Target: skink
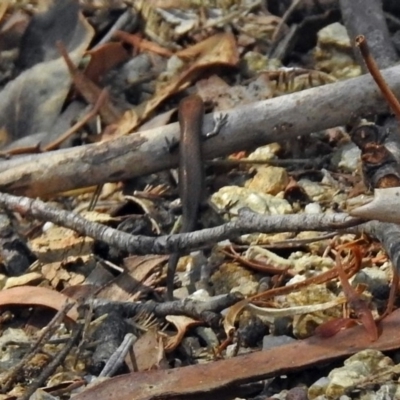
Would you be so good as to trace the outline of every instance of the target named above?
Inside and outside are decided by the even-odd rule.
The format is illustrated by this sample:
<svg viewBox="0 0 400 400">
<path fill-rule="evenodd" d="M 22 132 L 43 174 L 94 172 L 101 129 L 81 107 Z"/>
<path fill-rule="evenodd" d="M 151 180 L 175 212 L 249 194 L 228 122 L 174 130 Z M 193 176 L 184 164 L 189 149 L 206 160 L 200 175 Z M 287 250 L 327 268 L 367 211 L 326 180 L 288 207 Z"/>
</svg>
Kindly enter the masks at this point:
<svg viewBox="0 0 400 400">
<path fill-rule="evenodd" d="M 200 96 L 196 95 L 190 95 L 181 101 L 178 108 L 178 119 L 180 127 L 179 160 L 179 193 L 182 205 L 182 222 L 180 233 L 185 233 L 193 231 L 196 227 L 199 208 L 203 196 L 204 184 L 203 157 L 202 156 L 202 125 L 204 113 L 204 103 Z M 168 300 L 173 300 L 173 286 L 175 270 L 181 253 L 173 253 L 169 259 L 167 275 L 167 294 Z"/>
</svg>

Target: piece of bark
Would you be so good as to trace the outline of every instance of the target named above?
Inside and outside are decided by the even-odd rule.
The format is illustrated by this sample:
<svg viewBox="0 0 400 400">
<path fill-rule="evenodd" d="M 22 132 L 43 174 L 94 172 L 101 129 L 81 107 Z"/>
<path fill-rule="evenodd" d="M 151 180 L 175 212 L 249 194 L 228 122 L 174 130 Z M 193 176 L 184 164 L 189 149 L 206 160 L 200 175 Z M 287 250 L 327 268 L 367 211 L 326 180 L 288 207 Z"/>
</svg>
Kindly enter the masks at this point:
<svg viewBox="0 0 400 400">
<path fill-rule="evenodd" d="M 252 148 L 275 141 L 278 141 L 345 124 L 354 116 L 382 112 L 388 109 L 371 77 L 364 76 L 300 92 L 250 104 L 227 111 L 228 121 L 219 134 L 204 143 L 204 154 L 206 158 L 224 156 L 236 151 Z M 84 146 L 66 151 L 47 153 L 31 158 L 32 162 L 27 162 L 10 170 L 7 161 L 0 163 L 0 190 L 32 196 L 41 196 L 71 189 L 133 178 L 177 166 L 179 155 L 170 153 L 165 139 L 171 142 L 178 139 L 179 133 L 178 123 L 174 123 L 164 127 L 133 134 L 104 143 Z M 396 94 L 400 96 L 400 65 L 383 71 L 385 79 Z M 204 118 L 203 132 L 211 132 L 213 125 L 213 115 L 208 115 Z"/>
<path fill-rule="evenodd" d="M 333 340 L 315 337 L 247 355 L 220 361 L 169 370 L 162 370 L 127 374 L 100 383 L 75 396 L 73 400 L 96 400 L 100 398 L 104 399 L 125 400 L 132 399 L 139 400 L 176 399 L 215 398 L 240 385 L 274 376 L 290 373 L 320 363 L 324 363 L 353 354 L 367 348 L 382 351 L 394 350 L 400 348 L 400 338 L 398 334 L 398 327 L 400 323 L 400 310 L 397 310 L 379 324 L 381 334 L 377 341 L 371 342 L 363 326 L 357 326 L 338 333 Z"/>
</svg>

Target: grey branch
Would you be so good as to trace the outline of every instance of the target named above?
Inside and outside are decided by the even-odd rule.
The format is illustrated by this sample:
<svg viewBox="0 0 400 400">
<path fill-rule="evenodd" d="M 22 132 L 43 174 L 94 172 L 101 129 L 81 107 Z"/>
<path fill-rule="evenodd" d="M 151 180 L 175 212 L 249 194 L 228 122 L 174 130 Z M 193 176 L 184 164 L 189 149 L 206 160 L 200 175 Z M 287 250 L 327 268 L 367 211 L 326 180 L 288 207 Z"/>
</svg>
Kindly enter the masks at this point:
<svg viewBox="0 0 400 400">
<path fill-rule="evenodd" d="M 358 225 L 364 221 L 343 213 L 331 214 L 303 214 L 267 216 L 256 214 L 248 210 L 241 210 L 237 220 L 219 226 L 190 233 L 155 237 L 141 236 L 134 236 L 100 224 L 89 221 L 79 215 L 56 208 L 39 200 L 0 193 L 0 206 L 43 221 L 50 221 L 56 224 L 73 230 L 79 233 L 102 241 L 121 250 L 134 254 L 166 254 L 174 252 L 211 246 L 222 240 L 233 239 L 244 234 L 256 232 L 265 233 L 315 231 L 334 231 Z"/>
<path fill-rule="evenodd" d="M 164 127 L 136 133 L 107 142 L 31 156 L 17 160 L 6 160 L 0 164 L 0 190 L 35 197 L 81 187 L 96 185 L 111 181 L 118 181 L 148 174 L 174 167 L 178 164 L 177 155 L 169 152 L 166 139 L 172 142 L 178 138 L 179 132 L 178 124 L 174 123 Z M 204 154 L 206 158 L 220 157 L 236 151 L 252 148 L 265 144 L 345 124 L 354 116 L 379 113 L 387 110 L 387 106 L 370 75 L 344 81 L 238 107 L 226 112 L 228 119 L 220 134 L 204 143 Z M 382 71 L 387 83 L 400 98 L 400 65 Z M 214 114 L 206 116 L 203 123 L 203 132 L 208 132 L 212 129 Z"/>
</svg>

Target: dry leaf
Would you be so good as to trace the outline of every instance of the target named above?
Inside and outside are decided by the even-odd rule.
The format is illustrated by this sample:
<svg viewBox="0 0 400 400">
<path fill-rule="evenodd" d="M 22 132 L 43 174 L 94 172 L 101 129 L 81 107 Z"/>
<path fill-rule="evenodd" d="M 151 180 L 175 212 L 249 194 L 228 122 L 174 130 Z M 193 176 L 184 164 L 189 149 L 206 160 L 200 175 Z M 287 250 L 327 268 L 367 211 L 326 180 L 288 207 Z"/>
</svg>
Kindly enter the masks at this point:
<svg viewBox="0 0 400 400">
<path fill-rule="evenodd" d="M 189 317 L 185 316 L 180 316 L 170 315 L 166 316 L 166 320 L 172 324 L 177 328 L 177 334 L 171 337 L 168 337 L 167 342 L 165 349 L 167 352 L 171 352 L 179 345 L 183 338 L 186 332 L 190 327 L 202 325 L 203 324 L 201 321 L 197 321 Z"/>
<path fill-rule="evenodd" d="M 51 308 L 55 310 L 59 310 L 64 306 L 66 302 L 74 302 L 76 301 L 58 292 L 43 287 L 25 286 L 21 286 L 13 288 L 0 291 L 0 307 L 9 306 L 39 306 Z M 78 314 L 76 303 L 71 310 L 66 314 L 70 319 L 77 322 Z"/>
<path fill-rule="evenodd" d="M 159 270 L 160 264 L 165 262 L 168 258 L 168 256 L 153 255 L 147 256 L 134 256 L 126 258 L 124 260 L 125 271 L 98 293 L 98 298 L 106 298 L 115 301 L 133 301 L 138 299 L 142 293 L 149 290 L 149 285 L 151 282 L 151 276 Z M 150 282 L 146 280 L 150 277 Z"/>
<path fill-rule="evenodd" d="M 127 111 L 118 123 L 118 131 L 114 133 L 114 137 L 126 134 L 137 128 L 139 123 L 148 118 L 163 101 L 170 96 L 186 88 L 200 76 L 204 70 L 208 70 L 212 67 L 223 65 L 232 67 L 236 66 L 239 60 L 236 42 L 233 35 L 229 33 L 221 33 L 213 36 L 179 53 L 183 57 L 193 59 L 191 65 L 179 75 L 166 83 L 160 83 L 153 98 L 132 110 Z"/>
<path fill-rule="evenodd" d="M 249 302 L 250 301 L 246 299 L 237 303 L 230 307 L 223 321 L 223 325 L 226 336 L 229 338 L 235 330 L 235 323 L 237 318 L 244 309 L 248 306 Z"/>
<path fill-rule="evenodd" d="M 133 350 L 135 358 L 136 366 L 133 365 L 129 354 L 126 356 L 125 361 L 131 371 L 143 371 L 155 369 L 159 369 L 161 363 L 166 367 L 167 363 L 163 363 L 162 360 L 166 361 L 165 359 L 163 343 L 159 339 L 159 335 L 156 329 L 150 329 L 142 335 L 133 345 Z M 164 355 L 160 361 L 160 353 Z"/>
</svg>

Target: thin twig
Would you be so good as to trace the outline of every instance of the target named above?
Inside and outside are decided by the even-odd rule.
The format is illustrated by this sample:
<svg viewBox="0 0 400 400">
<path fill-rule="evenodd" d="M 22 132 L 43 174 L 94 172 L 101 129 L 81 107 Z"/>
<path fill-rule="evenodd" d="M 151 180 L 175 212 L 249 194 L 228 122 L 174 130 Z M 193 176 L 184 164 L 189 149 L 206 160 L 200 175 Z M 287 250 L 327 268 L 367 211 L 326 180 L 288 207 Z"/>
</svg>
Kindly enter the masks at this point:
<svg viewBox="0 0 400 400">
<path fill-rule="evenodd" d="M 61 365 L 77 341 L 82 330 L 82 325 L 79 325 L 74 328 L 74 331 L 69 341 L 59 352 L 53 359 L 43 370 L 39 377 L 33 381 L 33 383 L 29 386 L 24 395 L 19 398 L 19 400 L 28 400 L 35 391 L 44 384 L 47 379 L 53 374 L 58 366 Z"/>
<path fill-rule="evenodd" d="M 50 205 L 39 200 L 0 193 L 0 206 L 40 220 L 50 221 L 56 224 L 73 230 L 79 233 L 102 241 L 121 250 L 134 254 L 167 254 L 173 252 L 204 248 L 226 239 L 234 239 L 243 234 L 258 232 L 262 233 L 295 232 L 306 230 L 323 231 L 342 230 L 361 224 L 365 220 L 350 217 L 345 213 L 330 214 L 301 214 L 264 216 L 247 209 L 240 210 L 238 219 L 216 227 L 186 234 L 182 234 L 154 237 L 138 235 L 134 236 L 101 224 L 89 221 L 77 214 L 55 208 Z"/>
<path fill-rule="evenodd" d="M 39 143 L 36 145 L 30 146 L 26 146 L 14 148 L 0 152 L 0 157 L 8 158 L 14 155 L 30 154 L 34 154 L 39 153 L 41 152 Z"/>
<path fill-rule="evenodd" d="M 289 272 L 288 267 L 283 268 L 275 267 L 268 265 L 264 263 L 246 259 L 236 252 L 231 245 L 229 249 L 231 252 L 226 251 L 221 248 L 220 252 L 231 258 L 235 261 L 239 262 L 250 269 L 261 272 L 270 274 L 287 275 L 293 277 L 293 273 Z"/>
<path fill-rule="evenodd" d="M 49 323 L 43 330 L 33 346 L 29 353 L 25 355 L 21 361 L 9 371 L 7 375 L 2 379 L 2 392 L 5 393 L 10 389 L 13 382 L 20 372 L 29 362 L 39 352 L 42 347 L 42 343 L 46 343 L 51 336 L 65 317 L 70 309 L 73 307 L 74 303 L 70 303 L 66 302 L 62 308 L 60 309 Z"/>
<path fill-rule="evenodd" d="M 338 277 L 339 273 L 337 267 L 315 276 L 293 284 L 282 287 L 271 289 L 261 293 L 254 295 L 249 298 L 252 302 L 260 300 L 265 300 L 272 297 L 286 294 L 294 292 L 299 290 L 312 284 L 322 284 L 327 282 Z M 351 265 L 344 271 L 348 274 L 348 279 L 355 274 L 359 269 L 359 265 Z"/>
<path fill-rule="evenodd" d="M 116 373 L 123 363 L 127 354 L 132 347 L 133 342 L 137 339 L 132 333 L 125 334 L 125 336 L 123 341 L 118 348 L 109 359 L 105 365 L 98 378 L 105 377 L 111 377 Z"/>
<path fill-rule="evenodd" d="M 371 75 L 375 81 L 381 91 L 387 102 L 393 111 L 399 121 L 400 121 L 400 104 L 396 97 L 384 79 L 376 63 L 369 50 L 368 44 L 366 38 L 362 35 L 358 35 L 355 40 L 356 45 L 360 50 L 362 56 Z"/>
<path fill-rule="evenodd" d="M 292 0 L 291 4 L 282 17 L 279 23 L 276 27 L 273 33 L 271 41 L 274 43 L 278 40 L 283 27 L 295 9 L 299 6 L 302 1 L 303 0 Z"/>
<path fill-rule="evenodd" d="M 103 89 L 101 92 L 99 97 L 95 104 L 89 112 L 80 120 L 76 123 L 63 134 L 59 138 L 43 147 L 42 151 L 50 151 L 55 149 L 60 146 L 60 144 L 66 140 L 93 118 L 99 111 L 100 107 L 104 104 L 107 97 L 107 90 Z"/>
</svg>

